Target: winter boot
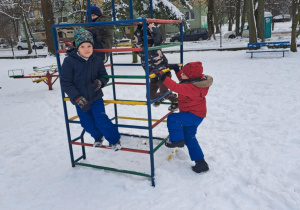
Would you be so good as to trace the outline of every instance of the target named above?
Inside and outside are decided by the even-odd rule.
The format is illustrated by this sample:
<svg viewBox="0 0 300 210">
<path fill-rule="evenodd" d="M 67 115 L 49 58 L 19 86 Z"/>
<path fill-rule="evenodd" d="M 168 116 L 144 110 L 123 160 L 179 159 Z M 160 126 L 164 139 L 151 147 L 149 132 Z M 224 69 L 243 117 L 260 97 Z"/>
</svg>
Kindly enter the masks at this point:
<svg viewBox="0 0 300 210">
<path fill-rule="evenodd" d="M 165 142 L 165 146 L 169 148 L 173 148 L 177 147 L 181 148 L 184 147 L 185 143 L 185 141 L 184 140 L 176 141 L 169 141 L 169 140 Z"/>
<path fill-rule="evenodd" d="M 160 99 L 153 103 L 154 108 L 155 107 L 157 107 L 166 99 L 163 98 L 161 99 Z"/>
<path fill-rule="evenodd" d="M 192 166 L 192 170 L 197 173 L 205 172 L 209 170 L 208 164 L 206 162 L 204 158 L 196 161 L 195 160 L 196 165 L 194 166 Z"/>
<path fill-rule="evenodd" d="M 121 149 L 122 147 L 121 146 L 121 142 L 119 141 L 115 144 L 111 145 L 111 146 L 114 151 L 117 151 Z"/>
<path fill-rule="evenodd" d="M 93 147 L 101 147 L 103 143 L 104 139 L 104 137 L 103 137 L 99 140 L 95 140 L 94 145 L 93 143 Z"/>
<path fill-rule="evenodd" d="M 176 97 L 172 102 L 172 103 L 168 108 L 169 111 L 177 111 L 178 109 L 178 100 L 177 95 Z"/>
</svg>

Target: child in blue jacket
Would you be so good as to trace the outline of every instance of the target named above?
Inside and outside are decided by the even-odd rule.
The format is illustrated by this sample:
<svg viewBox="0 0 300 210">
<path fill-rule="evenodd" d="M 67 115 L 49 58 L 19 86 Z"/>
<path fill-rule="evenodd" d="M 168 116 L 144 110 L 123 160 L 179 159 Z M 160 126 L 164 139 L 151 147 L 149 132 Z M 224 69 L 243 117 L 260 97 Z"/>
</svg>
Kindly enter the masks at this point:
<svg viewBox="0 0 300 210">
<path fill-rule="evenodd" d="M 118 131 L 106 114 L 102 97 L 103 97 L 102 87 L 103 87 L 107 84 L 108 80 L 107 78 L 102 78 L 101 75 L 107 75 L 107 73 L 102 59 L 93 53 L 93 47 L 94 41 L 91 33 L 84 29 L 78 29 L 75 33 L 75 48 L 67 51 L 68 57 L 65 58 L 60 76 L 60 80 L 63 91 L 69 96 L 70 100 L 76 107 L 77 113 L 79 117 L 81 125 L 95 140 L 94 147 L 100 147 L 105 139 L 111 144 L 114 151 L 121 149 L 120 136 Z"/>
</svg>

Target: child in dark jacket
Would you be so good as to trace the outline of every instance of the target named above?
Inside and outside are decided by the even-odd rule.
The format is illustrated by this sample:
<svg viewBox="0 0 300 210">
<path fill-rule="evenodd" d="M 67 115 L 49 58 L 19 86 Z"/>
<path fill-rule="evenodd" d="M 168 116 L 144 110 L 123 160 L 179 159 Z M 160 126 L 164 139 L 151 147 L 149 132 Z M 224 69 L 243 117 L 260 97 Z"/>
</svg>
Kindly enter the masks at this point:
<svg viewBox="0 0 300 210">
<path fill-rule="evenodd" d="M 195 136 L 198 127 L 206 116 L 207 109 L 206 106 L 206 96 L 213 81 L 212 77 L 203 74 L 202 62 L 192 62 L 187 64 L 179 71 L 179 67 L 173 66 L 180 83 L 179 84 L 168 77 L 162 72 L 156 72 L 157 77 L 171 90 L 178 93 L 178 99 L 179 113 L 172 113 L 168 116 L 167 123 L 169 134 L 169 140 L 165 144 L 168 148 L 182 147 L 187 146 L 191 160 L 197 164 L 191 168 L 197 173 L 208 171 L 209 169 L 208 165 L 204 159 L 204 155 L 200 146 Z"/>
<path fill-rule="evenodd" d="M 161 49 L 156 49 L 158 50 L 153 50 L 149 51 L 148 57 L 149 69 L 149 74 L 152 74 L 153 71 L 159 71 L 165 69 L 169 67 L 167 58 L 166 58 Z M 150 23 L 147 27 L 148 47 L 159 46 L 163 44 L 162 35 L 158 28 L 154 23 Z M 168 88 L 160 81 L 156 78 L 150 78 L 150 99 L 152 100 L 167 92 Z M 157 101 L 153 105 L 158 107 L 163 100 L 168 99 L 173 104 L 168 108 L 170 111 L 174 111 L 178 110 L 178 106 L 177 95 L 172 92 L 163 98 Z M 134 34 L 133 44 L 135 48 L 143 48 L 144 44 L 143 37 L 143 32 L 142 25 L 138 25 L 138 26 Z M 137 53 L 141 58 L 141 63 L 145 71 L 145 55 L 143 51 Z M 171 73 L 167 71 L 166 75 L 171 78 Z"/>
<path fill-rule="evenodd" d="M 64 92 L 69 96 L 70 100 L 76 107 L 77 112 L 81 125 L 95 140 L 94 147 L 100 147 L 105 139 L 112 145 L 112 149 L 116 151 L 121 149 L 120 136 L 119 132 L 109 119 L 105 112 L 104 104 L 102 99 L 103 95 L 102 89 L 107 83 L 109 79 L 101 77 L 103 75 L 107 75 L 102 59 L 93 53 L 93 46 L 94 42 L 91 33 L 84 29 L 80 29 L 75 32 L 75 48 L 67 51 L 68 57 L 66 57 L 63 63 L 60 78 L 61 86 Z"/>
</svg>

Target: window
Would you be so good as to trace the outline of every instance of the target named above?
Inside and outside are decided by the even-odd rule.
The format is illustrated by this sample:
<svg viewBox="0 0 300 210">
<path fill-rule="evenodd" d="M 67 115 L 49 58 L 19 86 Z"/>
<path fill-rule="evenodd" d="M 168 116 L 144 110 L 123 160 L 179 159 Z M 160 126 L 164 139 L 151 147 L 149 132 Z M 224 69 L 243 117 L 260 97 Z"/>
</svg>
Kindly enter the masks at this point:
<svg viewBox="0 0 300 210">
<path fill-rule="evenodd" d="M 186 20 L 194 20 L 194 13 L 193 12 L 189 12 L 189 11 L 185 13 Z"/>
<path fill-rule="evenodd" d="M 35 16 L 34 11 L 29 11 L 28 15 L 29 19 L 35 19 Z"/>
<path fill-rule="evenodd" d="M 68 19 L 66 18 L 68 17 L 58 17 L 58 23 L 66 22 L 64 23 L 66 23 Z"/>
</svg>

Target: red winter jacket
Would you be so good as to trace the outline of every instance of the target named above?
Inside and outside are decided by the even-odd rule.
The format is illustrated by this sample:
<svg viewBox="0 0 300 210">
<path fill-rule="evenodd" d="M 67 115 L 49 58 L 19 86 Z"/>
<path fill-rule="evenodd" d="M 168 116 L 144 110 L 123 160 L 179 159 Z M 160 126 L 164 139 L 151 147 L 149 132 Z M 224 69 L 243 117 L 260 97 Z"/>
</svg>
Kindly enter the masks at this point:
<svg viewBox="0 0 300 210">
<path fill-rule="evenodd" d="M 209 87 L 203 88 L 197 87 L 191 83 L 178 84 L 170 78 L 166 77 L 163 83 L 167 87 L 171 90 L 177 93 L 178 93 L 178 104 L 180 112 L 190 112 L 200 117 L 205 118 L 207 110 L 206 105 L 206 101 L 205 97 L 208 93 Z M 182 71 L 179 71 L 176 75 L 180 82 L 181 78 L 181 75 Z"/>
</svg>

